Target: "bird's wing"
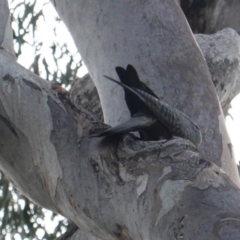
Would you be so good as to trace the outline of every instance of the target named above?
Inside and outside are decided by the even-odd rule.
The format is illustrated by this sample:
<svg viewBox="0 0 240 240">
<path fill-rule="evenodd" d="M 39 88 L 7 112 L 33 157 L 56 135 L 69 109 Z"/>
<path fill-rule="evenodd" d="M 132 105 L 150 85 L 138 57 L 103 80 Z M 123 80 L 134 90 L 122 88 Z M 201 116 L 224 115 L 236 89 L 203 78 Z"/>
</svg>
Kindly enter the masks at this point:
<svg viewBox="0 0 240 240">
<path fill-rule="evenodd" d="M 126 86 L 138 88 L 140 89 L 141 87 L 140 81 L 137 74 L 136 75 L 132 68 L 128 65 L 127 70 L 121 67 L 116 67 L 115 69 L 119 78 L 121 82 L 122 83 L 126 85 Z M 142 103 L 136 95 L 129 91 L 126 91 L 126 89 L 124 89 L 125 95 L 125 101 L 129 110 L 131 114 L 131 116 L 135 114 L 140 111 L 143 112 L 146 110 L 146 106 Z"/>
<path fill-rule="evenodd" d="M 200 145 L 202 139 L 201 132 L 197 124 L 193 122 L 190 118 L 180 111 L 172 107 L 149 94 L 136 88 L 132 88 L 109 77 L 105 76 L 108 79 L 116 83 L 126 89 L 126 91 L 129 91 L 135 94 L 147 107 L 160 123 L 164 124 L 169 130 L 173 135 L 187 139 L 194 143 L 196 146 Z"/>
<path fill-rule="evenodd" d="M 133 66 L 129 64 L 126 69 L 127 76 L 128 80 L 128 83 L 131 79 L 135 79 L 134 82 L 136 84 L 131 84 L 131 85 L 121 81 L 121 82 L 130 87 L 135 88 L 136 88 L 145 92 L 153 96 L 158 99 L 157 95 L 144 83 L 141 81 L 140 80 L 138 74 L 136 70 Z"/>
<path fill-rule="evenodd" d="M 157 120 L 150 115 L 151 116 L 149 116 L 145 114 L 136 114 L 138 115 L 134 116 L 125 122 L 120 124 L 116 126 L 99 133 L 95 133 L 90 136 L 95 137 L 110 136 L 116 134 L 121 134 L 140 130 L 153 125 L 156 121 Z"/>
</svg>

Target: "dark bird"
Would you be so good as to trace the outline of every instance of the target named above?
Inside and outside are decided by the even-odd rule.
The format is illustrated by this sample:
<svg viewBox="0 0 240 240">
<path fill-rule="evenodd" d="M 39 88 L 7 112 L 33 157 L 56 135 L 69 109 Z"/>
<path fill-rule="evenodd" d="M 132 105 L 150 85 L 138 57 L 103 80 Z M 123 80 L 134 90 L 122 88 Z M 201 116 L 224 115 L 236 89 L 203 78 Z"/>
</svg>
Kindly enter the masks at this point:
<svg viewBox="0 0 240 240">
<path fill-rule="evenodd" d="M 137 73 L 133 66 L 128 65 L 126 70 L 120 67 L 116 67 L 116 71 L 121 81 L 121 83 L 109 77 L 105 76 L 105 77 L 123 87 L 125 92 L 125 97 L 126 103 L 131 114 L 131 118 L 127 121 L 115 127 L 106 130 L 100 133 L 92 135 L 97 137 L 114 135 L 115 134 L 126 133 L 132 131 L 139 131 L 142 140 L 150 140 L 169 139 L 173 136 L 175 136 L 190 140 L 192 142 L 197 146 L 199 146 L 201 142 L 201 133 L 199 127 L 188 117 L 185 114 L 178 110 L 159 100 L 149 87 L 140 81 Z"/>
<path fill-rule="evenodd" d="M 138 131 L 140 136 L 140 140 L 152 140 L 169 139 L 173 136 L 171 134 L 165 126 L 159 122 L 158 122 L 156 118 L 145 104 L 139 98 L 136 94 L 132 92 L 125 88 L 123 88 L 125 93 L 125 100 L 128 108 L 131 114 L 131 118 L 127 121 L 112 128 L 106 130 L 99 133 L 92 134 L 93 137 L 110 136 L 116 134 L 121 134 L 129 132 Z M 140 89 L 144 91 L 157 98 L 153 91 L 142 82 L 141 82 L 135 69 L 132 65 L 128 65 L 126 69 L 120 67 L 116 67 L 116 71 L 118 75 L 121 82 L 122 83 L 129 87 L 134 88 Z"/>
</svg>

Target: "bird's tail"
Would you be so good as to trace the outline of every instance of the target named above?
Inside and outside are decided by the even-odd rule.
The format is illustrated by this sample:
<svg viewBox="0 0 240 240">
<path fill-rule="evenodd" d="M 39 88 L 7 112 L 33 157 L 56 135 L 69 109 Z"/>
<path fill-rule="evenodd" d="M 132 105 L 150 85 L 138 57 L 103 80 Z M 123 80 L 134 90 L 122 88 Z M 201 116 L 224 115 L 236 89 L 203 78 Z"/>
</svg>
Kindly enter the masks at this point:
<svg viewBox="0 0 240 240">
<path fill-rule="evenodd" d="M 134 116 L 125 122 L 120 124 L 116 126 L 106 130 L 99 133 L 95 133 L 90 136 L 93 137 L 98 137 L 109 136 L 117 134 L 122 134 L 130 132 L 138 131 L 144 128 L 151 126 L 156 121 L 153 117 L 145 115 L 146 114 L 139 114 L 135 116 Z"/>
</svg>

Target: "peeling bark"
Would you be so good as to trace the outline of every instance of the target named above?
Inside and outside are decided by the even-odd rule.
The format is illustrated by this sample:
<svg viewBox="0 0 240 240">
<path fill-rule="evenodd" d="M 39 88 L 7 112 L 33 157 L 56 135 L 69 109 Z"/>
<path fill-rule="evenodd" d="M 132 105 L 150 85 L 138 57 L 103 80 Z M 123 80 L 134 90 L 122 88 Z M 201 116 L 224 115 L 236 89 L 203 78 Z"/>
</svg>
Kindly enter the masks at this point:
<svg viewBox="0 0 240 240">
<path fill-rule="evenodd" d="M 105 2 L 104 6 L 91 1 L 84 3 L 78 1 L 74 2 L 61 1 L 55 2 L 56 9 L 71 33 L 78 49 L 98 90 L 105 122 L 114 126 L 128 118 L 129 114 L 124 101 L 123 92 L 102 78 L 105 73 L 115 78 L 114 67 L 118 66 L 125 66 L 130 63 L 136 68 L 143 82 L 157 93 L 160 99 L 183 112 L 199 125 L 203 134 L 203 141 L 200 151 L 203 156 L 210 159 L 219 166 L 223 167 L 228 174 L 238 185 L 239 179 L 235 162 L 226 147 L 230 142 L 226 129 L 219 104 L 206 63 L 178 5 L 175 1 L 168 1 L 162 0 L 161 4 L 151 1 L 134 4 L 127 2 Z M 76 22 L 81 26 L 81 31 L 76 31 Z M 84 4 L 79 8 L 79 4 Z M 88 17 L 93 14 L 93 18 Z"/>
<path fill-rule="evenodd" d="M 232 100 L 240 91 L 240 82 L 239 78 L 240 74 L 240 38 L 236 31 L 232 29 L 225 29 L 214 34 L 210 35 L 196 34 L 195 36 L 198 43 L 204 55 L 208 65 L 212 78 L 214 84 L 225 116 L 227 115 L 230 104 Z"/>
<path fill-rule="evenodd" d="M 100 121 L 103 121 L 103 115 L 100 102 L 99 96 L 96 88 L 89 74 L 86 74 L 84 77 L 75 79 L 75 80 L 72 85 L 70 91 L 70 97 L 72 102 L 77 106 L 81 106 L 83 107 L 97 116 Z M 91 99 L 91 101 L 88 100 Z"/>
<path fill-rule="evenodd" d="M 41 79 L 16 63 L 14 59 L 4 51 L 0 51 L 0 168 L 19 190 L 29 198 L 40 205 L 61 214 L 76 224 L 83 232 L 77 231 L 71 238 L 116 240 L 121 239 L 173 239 L 180 238 L 202 240 L 202 233 L 208 239 L 237 239 L 239 235 L 240 210 L 238 181 L 236 177 L 223 118 L 205 62 L 178 6 L 175 1 L 161 0 L 161 5 L 153 1 L 132 4 L 127 1 L 107 1 L 103 2 L 89 1 L 63 1 L 55 1 L 55 5 L 67 24 L 75 39 L 79 41 L 79 48 L 89 67 L 90 72 L 98 88 L 104 113 L 109 122 L 115 123 L 123 117 L 127 117 L 125 105 L 121 103 L 121 89 L 116 90 L 114 86 L 100 81 L 103 73 L 113 74 L 114 66 L 131 61 L 135 62 L 144 80 L 170 104 L 184 111 L 201 126 L 204 137 L 204 142 L 200 153 L 191 142 L 180 138 L 174 138 L 168 141 L 138 141 L 130 134 L 116 138 L 90 138 L 91 132 L 107 127 L 81 106 L 76 107 L 65 90 Z M 123 46 L 121 36 L 115 35 L 121 30 L 126 42 Z M 76 23 L 83 28 L 80 35 L 76 28 Z M 128 22 L 123 21 L 122 10 L 126 14 Z M 109 30 L 114 37 L 108 42 Z M 154 47 L 160 47 L 157 55 Z"/>
<path fill-rule="evenodd" d="M 210 239 L 214 239 L 229 230 L 225 227 L 229 224 L 228 219 L 236 219 L 231 221 L 237 221 L 240 215 L 238 203 L 235 199 L 239 198 L 240 191 L 229 179 L 224 172 L 215 165 L 201 157 L 193 144 L 188 141 L 179 138 L 175 138 L 169 141 L 149 142 L 136 141 L 130 134 L 123 138 L 105 139 L 89 138 L 89 134 L 97 128 L 104 126 L 86 111 L 77 109 L 72 104 L 66 91 L 59 89 L 44 81 L 18 65 L 2 51 L 1 62 L 5 60 L 6 71 L 10 74 L 3 80 L 6 75 L 2 72 L 0 84 L 1 93 L 0 98 L 1 103 L 0 114 L 0 136 L 1 168 L 19 190 L 31 199 L 39 204 L 63 215 L 74 222 L 81 230 L 88 231 L 100 239 L 121 239 L 120 235 L 133 239 L 156 239 L 160 237 L 167 240 L 179 236 L 189 237 L 206 231 Z M 207 224 L 200 224 L 204 220 L 208 219 Z M 236 228 L 232 234 L 238 234 Z M 77 236 L 85 234 L 77 232 Z"/>
</svg>

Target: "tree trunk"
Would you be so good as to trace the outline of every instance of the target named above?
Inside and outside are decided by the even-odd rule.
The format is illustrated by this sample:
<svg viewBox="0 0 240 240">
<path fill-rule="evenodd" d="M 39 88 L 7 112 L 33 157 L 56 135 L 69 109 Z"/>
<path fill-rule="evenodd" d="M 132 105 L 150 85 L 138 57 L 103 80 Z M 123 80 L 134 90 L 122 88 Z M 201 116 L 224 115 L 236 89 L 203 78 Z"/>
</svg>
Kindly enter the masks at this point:
<svg viewBox="0 0 240 240">
<path fill-rule="evenodd" d="M 240 9 L 240 2 L 237 0 L 233 0 L 229 1 L 225 0 L 216 0 L 212 1 L 204 0 L 179 0 L 180 5 L 194 33 L 204 33 L 209 34 L 214 33 L 225 28 L 232 28 L 240 34 L 240 25 L 239 27 L 240 17 L 239 13 Z"/>
<path fill-rule="evenodd" d="M 104 5 L 89 1 L 85 4 L 81 1 L 55 1 L 56 9 L 67 26 L 77 46 L 95 84 L 99 94 L 105 122 L 111 125 L 115 125 L 129 116 L 121 89 L 103 78 L 103 74 L 115 77 L 114 67 L 119 66 L 125 66 L 130 63 L 136 67 L 140 74 L 141 80 L 153 89 L 162 100 L 181 110 L 197 123 L 201 127 L 203 134 L 203 141 L 200 151 L 204 158 L 209 159 L 223 168 L 234 181 L 238 183 L 238 176 L 234 160 L 228 146 L 231 144 L 226 131 L 224 121 L 206 63 L 179 7 L 176 1 L 161 1 L 161 5 L 158 1 L 145 1 L 141 3 L 131 3 L 127 1 L 116 2 L 106 1 Z M 79 25 L 80 30 L 76 31 Z"/>
<path fill-rule="evenodd" d="M 13 58 L 2 49 L 0 52 L 0 168 L 21 192 L 39 204 L 63 215 L 74 222 L 80 229 L 90 233 L 94 236 L 80 232 L 75 233 L 71 239 L 76 239 L 76 234 L 83 239 L 146 239 L 230 239 L 237 239 L 240 235 L 239 231 L 240 205 L 238 200 L 240 196 L 238 176 L 219 103 L 204 59 L 196 43 L 177 2 L 168 0 L 135 2 L 121 1 L 72 1 L 54 1 L 54 5 L 70 31 L 97 87 L 100 97 L 105 120 L 109 124 L 116 124 L 129 116 L 121 89 L 103 79 L 102 74 L 114 76 L 114 66 L 125 66 L 130 63 L 139 71 L 140 78 L 164 101 L 184 112 L 200 125 L 203 136 L 203 142 L 199 150 L 189 141 L 179 138 L 174 138 L 168 141 L 137 141 L 130 135 L 113 139 L 89 138 L 92 131 L 106 127 L 81 106 L 77 109 L 71 101 L 66 91 L 41 79 L 17 64 Z M 6 32 L 4 27 L 0 31 Z"/>
<path fill-rule="evenodd" d="M 228 28 L 211 35 L 197 34 L 195 36 L 196 40 L 200 47 L 208 66 L 215 89 L 225 116 L 227 116 L 229 108 L 231 108 L 231 102 L 240 92 L 240 82 L 239 78 L 240 72 L 240 36 L 232 29 Z M 84 77 L 76 79 L 73 83 L 70 90 L 70 96 L 73 102 L 84 107 L 96 115 L 98 119 L 103 120 L 101 105 L 96 88 L 89 74 L 86 74 Z M 91 102 L 87 100 L 91 98 Z"/>
</svg>

